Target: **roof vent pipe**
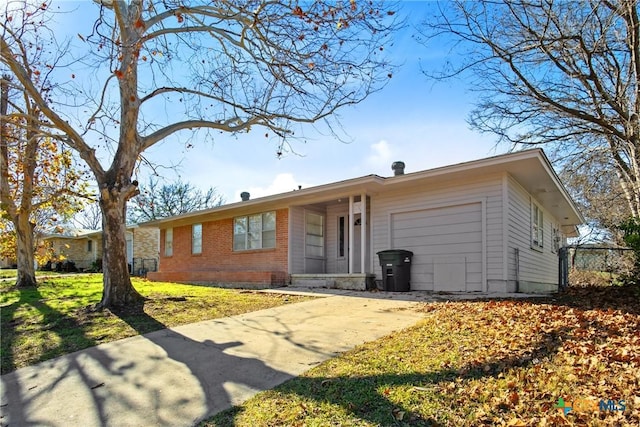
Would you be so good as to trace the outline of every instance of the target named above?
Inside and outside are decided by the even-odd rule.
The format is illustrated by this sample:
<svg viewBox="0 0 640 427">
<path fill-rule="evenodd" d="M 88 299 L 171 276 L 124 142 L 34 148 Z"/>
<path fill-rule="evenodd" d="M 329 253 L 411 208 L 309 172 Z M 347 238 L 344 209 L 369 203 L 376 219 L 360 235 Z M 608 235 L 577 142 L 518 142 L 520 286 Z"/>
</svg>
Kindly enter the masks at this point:
<svg viewBox="0 0 640 427">
<path fill-rule="evenodd" d="M 242 192 L 240 195 L 242 201 L 248 201 L 250 198 L 250 193 L 248 192 Z"/>
<path fill-rule="evenodd" d="M 395 177 L 396 176 L 405 174 L 404 173 L 405 163 L 401 161 L 396 161 L 395 163 L 394 161 L 391 167 L 394 172 Z"/>
</svg>

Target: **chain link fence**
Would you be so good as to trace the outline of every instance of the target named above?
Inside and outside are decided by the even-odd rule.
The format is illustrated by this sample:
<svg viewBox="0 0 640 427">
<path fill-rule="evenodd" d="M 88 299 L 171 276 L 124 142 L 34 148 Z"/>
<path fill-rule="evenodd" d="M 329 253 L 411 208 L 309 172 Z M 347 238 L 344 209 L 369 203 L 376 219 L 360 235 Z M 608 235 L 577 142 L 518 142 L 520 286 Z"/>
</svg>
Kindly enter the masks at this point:
<svg viewBox="0 0 640 427">
<path fill-rule="evenodd" d="M 571 286 L 605 285 L 615 283 L 619 283 L 622 278 L 632 274 L 635 263 L 635 253 L 630 248 L 588 245 L 583 246 L 569 247 L 566 248 L 566 260 L 569 274 L 568 281 Z"/>
</svg>

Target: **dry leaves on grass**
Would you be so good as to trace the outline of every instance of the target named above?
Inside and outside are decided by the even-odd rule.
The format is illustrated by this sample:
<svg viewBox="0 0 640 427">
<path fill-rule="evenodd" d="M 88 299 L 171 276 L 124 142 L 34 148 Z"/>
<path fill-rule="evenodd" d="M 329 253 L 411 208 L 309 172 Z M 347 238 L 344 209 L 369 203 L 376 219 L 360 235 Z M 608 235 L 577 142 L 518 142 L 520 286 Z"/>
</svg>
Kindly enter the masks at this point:
<svg viewBox="0 0 640 427">
<path fill-rule="evenodd" d="M 426 306 L 427 317 L 435 324 L 456 334 L 459 361 L 445 363 L 443 368 L 452 370 L 457 379 L 437 384 L 440 391 L 450 397 L 455 414 L 463 424 L 487 423 L 509 425 L 640 425 L 640 323 L 638 313 L 638 300 L 635 295 L 616 288 L 597 289 L 577 289 L 554 300 L 522 301 L 515 300 L 435 303 Z M 599 400 L 604 400 L 609 410 L 599 410 Z M 560 398 L 568 403 L 562 405 L 557 404 Z"/>
</svg>

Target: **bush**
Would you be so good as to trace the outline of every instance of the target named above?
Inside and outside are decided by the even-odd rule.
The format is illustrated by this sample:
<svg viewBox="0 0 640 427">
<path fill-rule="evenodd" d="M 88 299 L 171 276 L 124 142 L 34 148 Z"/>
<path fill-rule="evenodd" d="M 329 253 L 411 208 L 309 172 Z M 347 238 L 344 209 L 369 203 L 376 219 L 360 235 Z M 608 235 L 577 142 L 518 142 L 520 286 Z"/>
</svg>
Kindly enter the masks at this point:
<svg viewBox="0 0 640 427">
<path fill-rule="evenodd" d="M 102 272 L 102 259 L 97 259 L 97 260 L 93 262 L 90 271 L 92 272 L 99 273 L 97 272 Z"/>
<path fill-rule="evenodd" d="M 626 283 L 640 284 L 639 275 L 640 277 L 640 219 L 636 218 L 630 218 L 617 226 L 623 232 L 623 240 L 626 245 L 633 250 L 635 257 L 634 267 L 632 273 L 623 277 Z"/>
<path fill-rule="evenodd" d="M 56 263 L 56 264 L 55 268 L 57 272 L 78 272 L 78 270 L 74 261 L 66 260 L 65 261 Z"/>
</svg>

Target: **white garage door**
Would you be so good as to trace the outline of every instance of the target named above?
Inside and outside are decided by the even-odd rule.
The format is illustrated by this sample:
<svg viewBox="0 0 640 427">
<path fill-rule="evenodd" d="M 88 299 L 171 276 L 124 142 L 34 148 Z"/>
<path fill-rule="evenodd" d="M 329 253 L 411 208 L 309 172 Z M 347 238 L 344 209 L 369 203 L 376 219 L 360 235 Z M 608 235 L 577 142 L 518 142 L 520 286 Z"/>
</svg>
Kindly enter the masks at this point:
<svg viewBox="0 0 640 427">
<path fill-rule="evenodd" d="M 391 221 L 391 241 L 393 249 L 405 249 L 414 252 L 411 269 L 411 289 L 418 290 L 451 291 L 482 291 L 482 252 L 482 203 L 471 203 L 460 205 L 392 214 Z"/>
</svg>

